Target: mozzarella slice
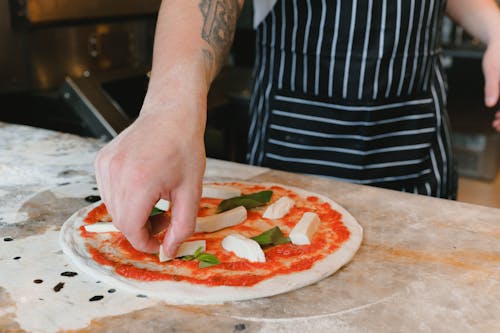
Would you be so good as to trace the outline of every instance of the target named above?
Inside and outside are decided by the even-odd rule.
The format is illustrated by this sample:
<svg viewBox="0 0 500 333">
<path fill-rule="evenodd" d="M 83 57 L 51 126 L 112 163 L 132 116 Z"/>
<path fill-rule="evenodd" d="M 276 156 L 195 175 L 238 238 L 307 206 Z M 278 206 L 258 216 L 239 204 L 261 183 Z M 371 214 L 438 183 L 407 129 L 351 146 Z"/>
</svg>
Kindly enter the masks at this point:
<svg viewBox="0 0 500 333">
<path fill-rule="evenodd" d="M 272 219 L 278 219 L 283 217 L 287 214 L 294 205 L 296 201 L 286 196 L 282 197 L 267 207 L 262 216 L 265 218 Z"/>
<path fill-rule="evenodd" d="M 307 245 L 311 244 L 312 239 L 317 230 L 320 223 L 320 220 L 317 214 L 312 212 L 305 212 L 297 224 L 292 230 L 289 235 L 289 237 L 292 243 L 298 245 Z"/>
<path fill-rule="evenodd" d="M 196 222 L 195 232 L 213 232 L 225 228 L 236 225 L 244 221 L 247 217 L 247 212 L 246 208 L 242 206 L 237 207 L 232 209 L 218 214 L 202 217 L 197 217 Z"/>
<path fill-rule="evenodd" d="M 195 241 L 191 241 L 185 242 L 180 245 L 178 250 L 175 256 L 175 258 L 181 257 L 189 255 L 194 255 L 196 250 L 201 247 L 201 252 L 204 252 L 206 249 L 206 241 L 204 240 L 197 240 Z M 161 246 L 160 244 L 159 251 L 159 261 L 162 262 L 168 261 L 173 259 L 166 256 L 163 250 L 162 244 Z"/>
<path fill-rule="evenodd" d="M 246 238 L 241 235 L 237 234 L 230 234 L 223 239 L 222 246 L 225 250 L 236 253 L 234 254 L 240 258 L 244 258 L 252 262 L 266 262 L 265 256 L 263 251 L 258 243 L 252 239 Z"/>
<path fill-rule="evenodd" d="M 100 233 L 111 232 L 119 232 L 119 230 L 112 224 L 114 223 L 106 222 L 99 222 L 90 224 L 84 226 L 84 229 L 88 232 Z"/>
<path fill-rule="evenodd" d="M 219 185 L 204 185 L 202 191 L 202 197 L 208 198 L 212 198 L 227 199 L 229 198 L 241 196 L 241 192 L 239 189 L 227 186 Z"/>
<path fill-rule="evenodd" d="M 160 199 L 155 205 L 155 207 L 159 209 L 164 211 L 168 211 L 170 207 L 170 203 L 169 201 L 164 199 Z"/>
</svg>

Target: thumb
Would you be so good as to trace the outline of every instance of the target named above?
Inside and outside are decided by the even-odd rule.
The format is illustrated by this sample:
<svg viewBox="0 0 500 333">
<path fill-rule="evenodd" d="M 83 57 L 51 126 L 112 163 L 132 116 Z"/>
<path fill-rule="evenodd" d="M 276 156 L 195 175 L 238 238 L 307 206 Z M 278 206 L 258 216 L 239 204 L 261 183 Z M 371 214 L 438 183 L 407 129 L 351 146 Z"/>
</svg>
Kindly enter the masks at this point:
<svg viewBox="0 0 500 333">
<path fill-rule="evenodd" d="M 201 193 L 200 189 L 195 187 L 196 185 L 189 186 L 185 185 L 178 189 L 172 195 L 172 209 L 171 222 L 164 240 L 163 243 L 164 250 L 166 255 L 171 258 L 175 257 L 177 250 L 181 243 L 191 236 L 195 228 L 195 221 L 197 216 L 199 200 Z"/>
<path fill-rule="evenodd" d="M 485 103 L 487 107 L 491 107 L 495 106 L 498 101 L 499 96 L 500 92 L 500 68 L 492 64 L 487 61 L 483 62 L 483 68 L 485 80 Z"/>
</svg>

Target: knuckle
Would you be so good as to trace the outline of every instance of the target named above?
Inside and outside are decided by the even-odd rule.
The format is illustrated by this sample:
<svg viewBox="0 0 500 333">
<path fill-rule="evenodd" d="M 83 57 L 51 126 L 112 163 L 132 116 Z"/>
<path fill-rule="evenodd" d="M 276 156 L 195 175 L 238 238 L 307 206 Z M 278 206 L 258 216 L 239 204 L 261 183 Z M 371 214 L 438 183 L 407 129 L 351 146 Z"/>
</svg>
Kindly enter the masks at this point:
<svg viewBox="0 0 500 333">
<path fill-rule="evenodd" d="M 124 155 L 120 154 L 116 154 L 110 158 L 108 167 L 111 172 L 116 172 L 122 169 L 124 165 L 124 161 L 125 159 Z"/>
<path fill-rule="evenodd" d="M 129 170 L 127 174 L 127 182 L 133 187 L 140 187 L 145 184 L 148 178 L 147 176 L 147 172 L 145 172 L 142 167 L 137 167 Z"/>
<path fill-rule="evenodd" d="M 110 155 L 109 150 L 106 146 L 97 153 L 95 158 L 94 161 L 94 167 L 97 173 L 98 172 L 105 173 L 108 169 L 112 160 L 111 153 Z"/>
</svg>

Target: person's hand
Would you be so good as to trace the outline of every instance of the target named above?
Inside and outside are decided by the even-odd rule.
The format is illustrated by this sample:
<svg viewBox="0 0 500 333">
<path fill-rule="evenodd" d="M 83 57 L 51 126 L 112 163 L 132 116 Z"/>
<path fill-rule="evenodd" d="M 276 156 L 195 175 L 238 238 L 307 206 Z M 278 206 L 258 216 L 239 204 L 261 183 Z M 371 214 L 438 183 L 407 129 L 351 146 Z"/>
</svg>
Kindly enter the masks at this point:
<svg viewBox="0 0 500 333">
<path fill-rule="evenodd" d="M 482 64 L 483 66 L 483 71 L 485 79 L 485 104 L 489 107 L 493 107 L 498 103 L 500 92 L 500 39 L 497 38 L 497 40 L 490 42 L 484 55 Z M 495 117 L 491 125 L 498 131 L 500 131 L 500 110 L 497 110 Z"/>
<path fill-rule="evenodd" d="M 152 235 L 169 226 L 163 244 L 165 253 L 173 258 L 179 245 L 193 233 L 195 220 L 197 213 L 205 164 L 205 155 L 203 138 L 204 122 L 196 118 L 194 110 L 181 110 L 187 112 L 179 112 L 179 106 L 173 106 L 171 110 L 165 110 L 149 112 L 142 112 L 138 119 L 99 152 L 95 161 L 96 178 L 100 193 L 116 226 L 130 242 L 135 249 L 153 254 L 159 250 L 159 243 Z M 151 209 L 160 198 L 171 201 L 171 221 L 156 217 L 149 219 Z"/>
</svg>

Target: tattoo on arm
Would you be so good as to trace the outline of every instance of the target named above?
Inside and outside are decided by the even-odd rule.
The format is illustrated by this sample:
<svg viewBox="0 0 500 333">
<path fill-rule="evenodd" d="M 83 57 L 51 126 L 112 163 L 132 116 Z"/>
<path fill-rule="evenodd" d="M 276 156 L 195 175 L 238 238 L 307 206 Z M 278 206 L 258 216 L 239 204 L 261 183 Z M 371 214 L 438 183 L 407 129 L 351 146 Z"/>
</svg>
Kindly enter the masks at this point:
<svg viewBox="0 0 500 333">
<path fill-rule="evenodd" d="M 241 9 L 237 0 L 201 0 L 199 4 L 203 19 L 203 25 L 201 33 L 201 37 L 210 45 L 210 49 L 202 49 L 203 56 L 208 68 L 218 72 L 221 68 L 226 57 L 230 50 L 239 13 Z"/>
</svg>

